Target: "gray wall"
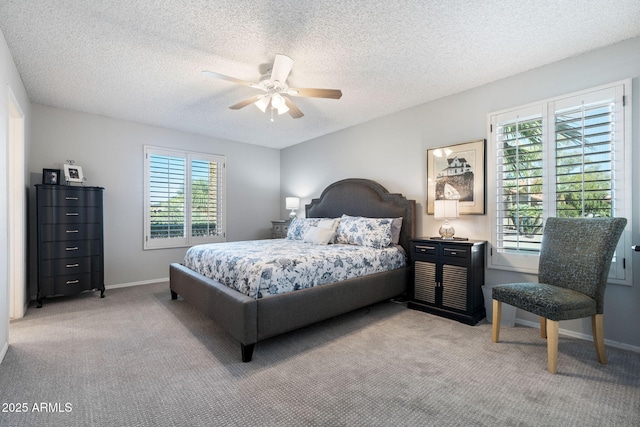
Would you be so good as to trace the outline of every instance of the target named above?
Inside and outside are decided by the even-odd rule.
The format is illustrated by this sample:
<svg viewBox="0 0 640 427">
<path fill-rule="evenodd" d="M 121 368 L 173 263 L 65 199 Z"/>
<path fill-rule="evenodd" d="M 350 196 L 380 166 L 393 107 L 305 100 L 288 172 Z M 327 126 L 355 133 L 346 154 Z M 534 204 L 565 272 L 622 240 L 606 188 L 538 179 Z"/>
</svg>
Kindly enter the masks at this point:
<svg viewBox="0 0 640 427">
<path fill-rule="evenodd" d="M 82 167 L 87 185 L 104 187 L 105 281 L 107 286 L 149 281 L 168 277 L 169 263 L 182 261 L 186 248 L 143 250 L 143 145 L 149 145 L 181 149 L 227 156 L 227 241 L 266 238 L 270 236 L 271 220 L 279 217 L 280 181 L 279 177 L 280 159 L 278 150 L 206 137 L 115 119 L 33 104 L 32 148 L 28 162 L 32 185 L 41 182 L 42 168 L 59 168 L 69 158 Z M 31 295 L 35 295 L 35 279 L 32 274 Z"/>
<path fill-rule="evenodd" d="M 417 201 L 419 210 L 417 230 L 420 236 L 436 235 L 440 224 L 426 214 L 426 149 L 487 138 L 487 113 L 628 78 L 633 78 L 633 165 L 640 164 L 640 153 L 638 136 L 640 56 L 640 37 L 628 41 L 428 103 L 285 149 L 281 151 L 281 197 L 298 196 L 302 198 L 301 203 L 307 203 L 310 198 L 318 196 L 324 187 L 337 180 L 350 177 L 375 179 L 392 192 L 399 192 Z M 640 347 L 640 335 L 634 326 L 640 323 L 640 256 L 635 254 L 635 286 L 608 285 L 605 312 L 605 338 L 618 344 Z M 453 223 L 457 235 L 486 240 L 490 239 L 489 217 L 466 215 Z M 486 283 L 494 284 L 528 280 L 536 281 L 536 277 L 490 269 L 486 273 Z M 576 334 L 591 334 L 590 321 L 563 321 L 560 328 Z M 640 244 L 638 220 L 640 198 L 637 189 L 628 194 L 633 198 L 633 242 Z M 537 323 L 537 318 L 518 310 L 518 318 Z M 640 174 L 636 167 L 633 178 L 634 186 L 640 178 Z"/>
<path fill-rule="evenodd" d="M 8 243 L 7 224 L 9 212 L 8 195 L 8 146 L 9 141 L 7 139 L 8 133 L 9 109 L 8 111 L 9 87 L 15 97 L 25 117 L 25 148 L 28 153 L 30 134 L 29 129 L 31 120 L 30 103 L 3 34 L 0 30 L 0 168 L 3 172 L 0 181 L 0 305 L 0 363 L 8 346 L 9 322 L 9 294 L 8 271 Z"/>
</svg>

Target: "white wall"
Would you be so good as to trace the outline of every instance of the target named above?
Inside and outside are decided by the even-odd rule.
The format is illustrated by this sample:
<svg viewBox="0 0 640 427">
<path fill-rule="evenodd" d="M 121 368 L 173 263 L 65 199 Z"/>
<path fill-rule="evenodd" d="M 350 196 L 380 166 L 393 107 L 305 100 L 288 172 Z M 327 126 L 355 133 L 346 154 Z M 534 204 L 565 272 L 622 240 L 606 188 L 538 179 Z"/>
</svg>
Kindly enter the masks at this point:
<svg viewBox="0 0 640 427">
<path fill-rule="evenodd" d="M 8 149 L 9 91 L 10 89 L 25 115 L 25 139 L 26 151 L 29 151 L 29 125 L 31 118 L 30 103 L 3 34 L 0 29 L 0 168 L 2 176 L 0 180 L 0 363 L 8 349 L 9 319 L 8 249 L 8 235 L 7 231 L 9 210 L 8 189 L 7 184 L 9 180 L 7 175 L 8 167 L 7 161 Z"/>
<path fill-rule="evenodd" d="M 270 237 L 271 220 L 279 217 L 280 205 L 279 150 L 216 139 L 110 118 L 33 104 L 32 148 L 28 163 L 33 185 L 40 182 L 43 168 L 59 168 L 69 158 L 82 167 L 87 185 L 104 187 L 105 282 L 107 286 L 149 281 L 169 277 L 169 263 L 182 261 L 186 248 L 143 251 L 143 145 L 150 145 L 223 155 L 227 161 L 227 241 L 266 238 Z M 35 277 L 31 274 L 32 295 L 35 295 Z"/>
<path fill-rule="evenodd" d="M 631 40 L 428 103 L 285 149 L 281 151 L 281 197 L 300 196 L 305 204 L 312 198 L 318 196 L 324 187 L 337 180 L 350 177 L 374 179 L 379 182 L 391 192 L 399 192 L 418 202 L 417 235 L 422 236 L 436 235 L 440 224 L 426 214 L 426 149 L 486 138 L 487 113 L 627 78 L 633 78 L 633 127 L 634 165 L 640 164 L 638 121 L 640 113 L 639 79 L 640 73 L 640 38 Z M 605 339 L 626 345 L 640 347 L 640 335 L 632 325 L 640 325 L 640 253 L 634 260 L 634 287 L 615 285 L 608 286 L 605 305 Z M 468 215 L 454 222 L 457 235 L 484 240 L 490 240 L 490 226 L 488 216 L 474 216 Z M 486 283 L 493 284 L 537 279 L 526 275 L 490 269 L 486 273 Z M 629 193 L 629 197 L 635 197 L 633 204 L 634 227 L 632 233 L 634 243 L 639 244 L 640 198 L 637 190 Z M 579 334 L 591 335 L 590 321 L 576 320 L 561 323 L 561 328 Z M 537 318 L 518 310 L 518 318 L 537 322 Z M 640 172 L 635 168 L 633 182 L 639 182 Z"/>
</svg>

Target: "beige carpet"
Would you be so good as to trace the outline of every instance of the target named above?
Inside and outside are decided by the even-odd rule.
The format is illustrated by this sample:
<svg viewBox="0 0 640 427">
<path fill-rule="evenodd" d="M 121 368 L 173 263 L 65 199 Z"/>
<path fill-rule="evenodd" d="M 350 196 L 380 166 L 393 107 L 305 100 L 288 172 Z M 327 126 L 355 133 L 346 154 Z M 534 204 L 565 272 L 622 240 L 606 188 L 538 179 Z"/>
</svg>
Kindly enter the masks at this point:
<svg viewBox="0 0 640 427">
<path fill-rule="evenodd" d="M 405 308 L 404 304 L 384 303 L 256 344 L 253 362 L 241 363 L 238 344 L 181 299 L 171 302 L 167 283 L 109 290 L 103 300 L 96 293 L 46 300 L 43 309 L 29 308 L 26 317 L 10 324 L 10 348 L 0 368 L 0 426 L 277 426 L 386 426 L 393 425 L 476 426 L 640 426 L 640 354 L 608 348 L 609 366 L 598 365 L 592 343 L 561 336 L 559 348 L 559 373 L 553 376 L 546 371 L 546 347 L 536 328 L 503 328 L 499 345 L 490 343 L 490 325 L 484 322 L 474 327 Z M 16 412 L 16 404 L 20 404 L 27 412 Z"/>
</svg>

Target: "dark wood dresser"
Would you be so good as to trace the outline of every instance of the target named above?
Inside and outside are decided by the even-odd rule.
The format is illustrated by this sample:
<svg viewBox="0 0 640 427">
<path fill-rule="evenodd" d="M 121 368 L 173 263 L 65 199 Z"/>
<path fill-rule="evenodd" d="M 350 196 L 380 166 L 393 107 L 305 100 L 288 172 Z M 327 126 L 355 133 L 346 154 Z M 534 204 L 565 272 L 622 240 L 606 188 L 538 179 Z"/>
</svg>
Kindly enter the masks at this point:
<svg viewBox="0 0 640 427">
<path fill-rule="evenodd" d="M 103 201 L 103 187 L 79 187 L 45 184 L 36 186 L 37 210 L 37 238 L 38 272 L 37 306 L 41 308 L 44 297 L 76 294 L 86 290 L 99 289 L 104 298 Z"/>
<path fill-rule="evenodd" d="M 421 238 L 411 240 L 411 252 L 410 256 L 414 272 L 414 278 L 408 307 L 438 315 L 473 325 L 485 317 L 485 310 L 481 287 L 484 283 L 485 255 L 485 241 L 470 240 L 466 241 Z"/>
</svg>

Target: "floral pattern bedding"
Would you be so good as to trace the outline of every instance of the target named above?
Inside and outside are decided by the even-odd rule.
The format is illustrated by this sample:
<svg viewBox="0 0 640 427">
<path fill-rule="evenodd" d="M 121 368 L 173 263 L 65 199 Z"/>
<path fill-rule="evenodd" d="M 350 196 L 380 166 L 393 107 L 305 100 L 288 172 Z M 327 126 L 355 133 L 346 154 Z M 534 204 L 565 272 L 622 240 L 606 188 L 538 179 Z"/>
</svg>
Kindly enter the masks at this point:
<svg viewBox="0 0 640 427">
<path fill-rule="evenodd" d="M 392 245 L 382 249 L 353 245 L 341 244 L 319 245 L 291 239 L 276 239 L 233 242 L 199 245 L 188 249 L 184 259 L 184 266 L 253 298 L 260 298 L 376 273 L 396 269 L 406 266 L 406 256 L 404 250 L 399 246 Z"/>
</svg>

